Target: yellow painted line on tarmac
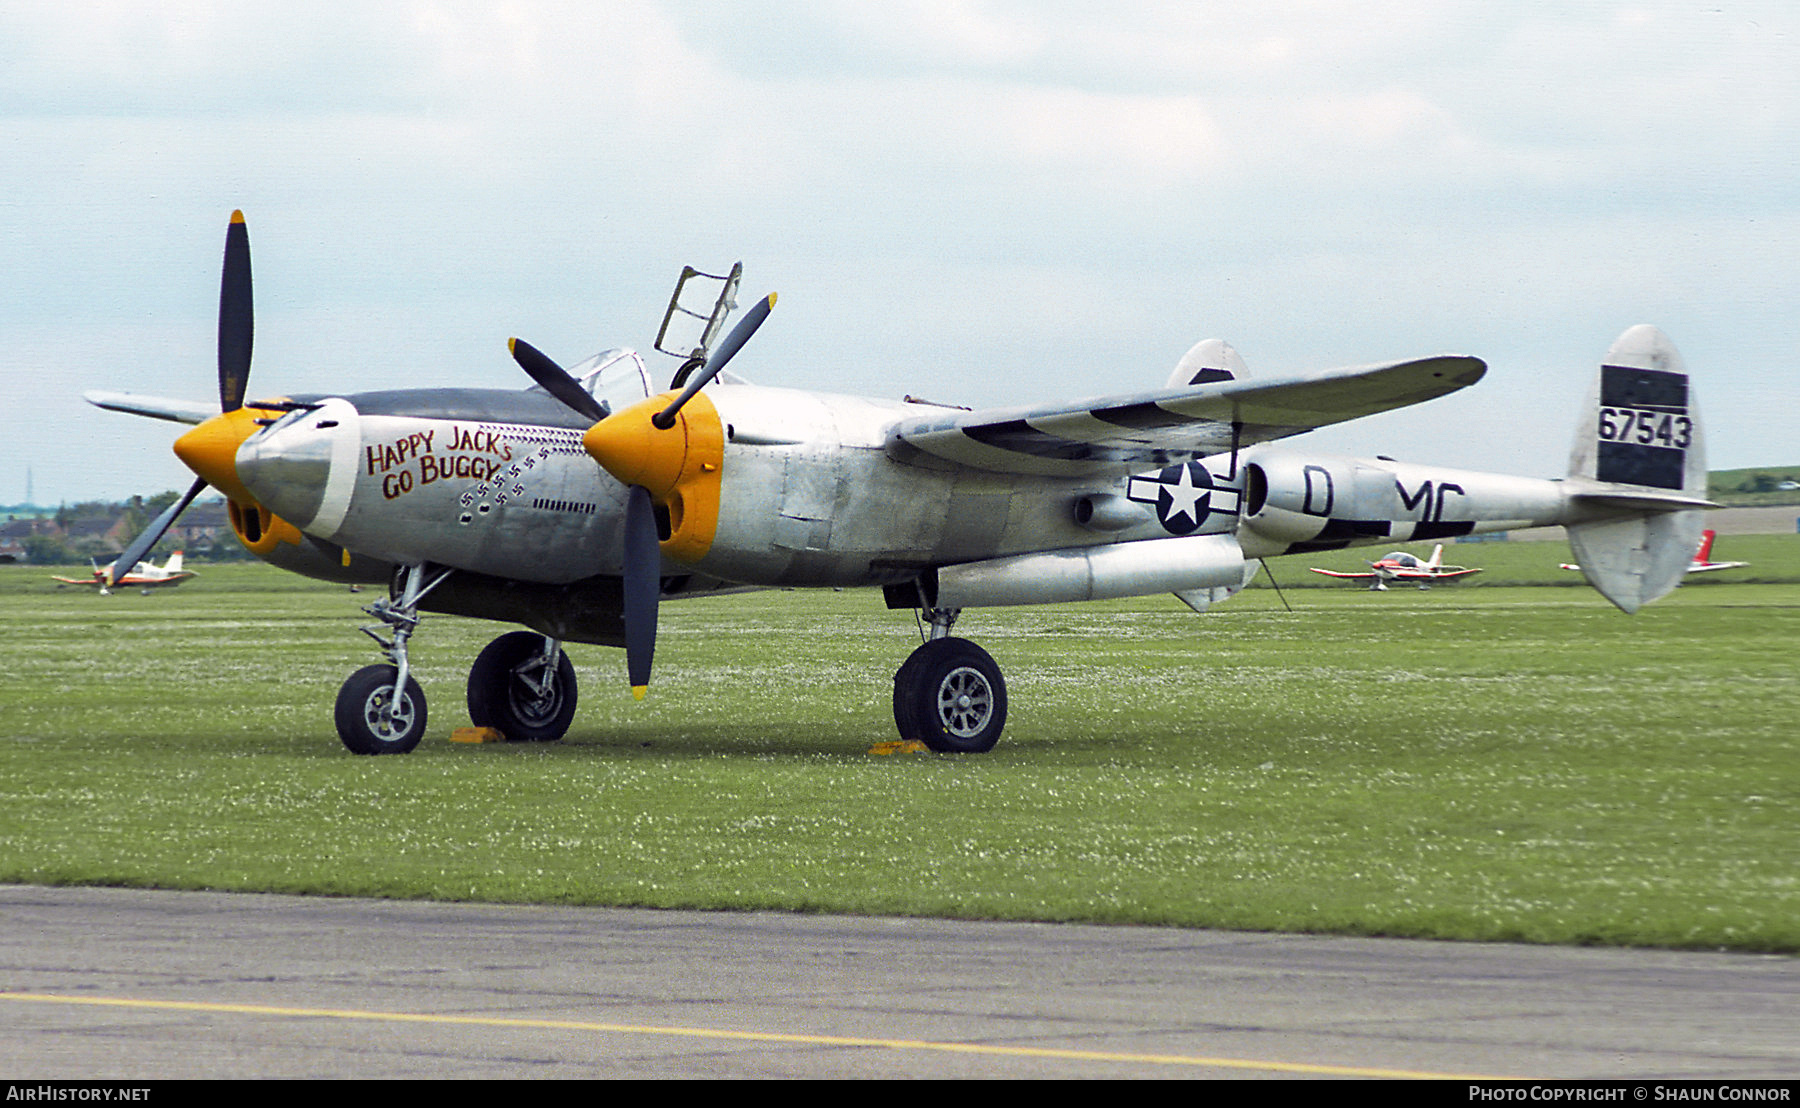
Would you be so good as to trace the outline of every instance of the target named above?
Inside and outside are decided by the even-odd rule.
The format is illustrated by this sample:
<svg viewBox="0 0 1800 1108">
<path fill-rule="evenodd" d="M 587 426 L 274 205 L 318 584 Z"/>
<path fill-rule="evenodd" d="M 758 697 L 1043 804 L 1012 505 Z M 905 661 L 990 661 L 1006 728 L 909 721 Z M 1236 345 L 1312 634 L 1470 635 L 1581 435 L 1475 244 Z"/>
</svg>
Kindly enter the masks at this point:
<svg viewBox="0 0 1800 1108">
<path fill-rule="evenodd" d="M 1492 1076 L 1394 1069 L 1180 1055 L 1098 1051 L 867 1037 L 821 1035 L 545 1019 L 414 1013 L 206 1002 L 0 992 L 0 1000 L 135 1009 L 520 1029 L 551 1030 L 823 1046 L 849 1046 L 1006 1057 L 1230 1069 L 1328 1076 L 1406 1079 L 1506 1080 Z"/>
</svg>

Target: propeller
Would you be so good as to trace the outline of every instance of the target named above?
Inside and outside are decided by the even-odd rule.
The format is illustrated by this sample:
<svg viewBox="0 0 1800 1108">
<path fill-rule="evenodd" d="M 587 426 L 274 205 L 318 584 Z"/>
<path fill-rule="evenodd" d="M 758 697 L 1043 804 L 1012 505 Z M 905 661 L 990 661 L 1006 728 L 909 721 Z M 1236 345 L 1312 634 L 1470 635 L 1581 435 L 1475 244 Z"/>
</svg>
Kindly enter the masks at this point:
<svg viewBox="0 0 1800 1108">
<path fill-rule="evenodd" d="M 684 389 L 673 402 L 652 418 L 653 425 L 660 430 L 672 429 L 676 415 L 700 389 L 714 378 L 765 321 L 777 298 L 775 293 L 771 293 L 753 306 L 727 336 L 725 341 L 708 356 L 705 366 L 699 373 L 689 378 Z"/>
<path fill-rule="evenodd" d="M 241 211 L 234 211 L 229 224 L 222 270 L 218 338 L 218 366 L 221 412 L 231 412 L 243 406 L 251 360 L 253 333 L 253 300 L 249 245 L 246 225 Z"/>
<path fill-rule="evenodd" d="M 642 700 L 647 692 L 655 645 L 661 581 L 661 544 L 656 518 L 654 493 L 636 478 L 648 471 L 601 462 L 627 486 L 622 565 L 622 615 L 625 632 L 628 676 L 634 696 Z M 683 407 L 726 366 L 768 317 L 777 297 L 772 293 L 758 301 L 707 358 L 703 367 L 686 380 L 684 388 L 670 403 L 647 417 L 648 435 L 672 430 Z M 613 417 L 560 366 L 524 341 L 515 339 L 509 344 L 515 359 L 540 386 L 574 410 L 601 425 L 622 418 L 627 426 L 645 428 L 636 407 Z"/>
<path fill-rule="evenodd" d="M 641 700 L 647 693 L 657 632 L 661 555 L 653 502 L 649 491 L 640 484 L 628 488 L 624 525 L 623 614 L 626 643 L 628 678 L 634 697 Z"/>
<path fill-rule="evenodd" d="M 222 267 L 217 356 L 221 415 L 241 409 L 247 386 L 253 340 L 253 299 L 248 234 L 242 211 L 234 211 L 229 224 Z M 210 483 L 205 477 L 198 478 L 183 495 L 128 544 L 107 573 L 109 587 L 117 584 L 118 578 L 144 558 L 183 511 Z"/>
<path fill-rule="evenodd" d="M 129 572 L 144 558 L 173 522 L 206 487 L 208 483 L 203 477 L 193 483 L 183 496 L 169 506 L 142 532 L 128 545 L 108 569 L 107 582 L 109 587 L 116 586 L 120 577 Z"/>
<path fill-rule="evenodd" d="M 610 414 L 606 406 L 591 395 L 562 367 L 524 340 L 513 338 L 507 343 L 515 360 L 539 386 L 573 410 L 594 422 L 598 422 Z"/>
</svg>

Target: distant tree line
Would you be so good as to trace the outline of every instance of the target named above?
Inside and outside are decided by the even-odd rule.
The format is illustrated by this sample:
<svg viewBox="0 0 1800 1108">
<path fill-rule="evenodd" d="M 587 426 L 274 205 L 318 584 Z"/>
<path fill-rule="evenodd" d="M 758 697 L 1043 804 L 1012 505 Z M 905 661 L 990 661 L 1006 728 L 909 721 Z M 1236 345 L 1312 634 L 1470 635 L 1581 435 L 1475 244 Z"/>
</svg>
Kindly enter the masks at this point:
<svg viewBox="0 0 1800 1108">
<path fill-rule="evenodd" d="M 1736 486 L 1736 491 L 1748 493 L 1770 493 L 1787 490 L 1793 490 L 1800 484 L 1789 474 L 1754 473 L 1747 476 Z"/>
</svg>

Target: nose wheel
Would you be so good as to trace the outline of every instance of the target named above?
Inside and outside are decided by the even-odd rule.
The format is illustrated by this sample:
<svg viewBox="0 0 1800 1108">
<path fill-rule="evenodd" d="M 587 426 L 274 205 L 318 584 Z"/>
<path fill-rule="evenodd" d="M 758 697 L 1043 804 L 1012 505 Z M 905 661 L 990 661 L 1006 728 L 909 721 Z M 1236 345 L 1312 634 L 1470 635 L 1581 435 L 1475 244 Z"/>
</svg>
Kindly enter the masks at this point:
<svg viewBox="0 0 1800 1108">
<path fill-rule="evenodd" d="M 424 733 L 427 721 L 426 701 L 417 681 L 407 676 L 402 692 L 396 693 L 398 668 L 390 665 L 371 665 L 356 672 L 341 687 L 335 706 L 335 722 L 341 740 L 352 753 L 368 755 L 406 753 L 416 747 Z"/>
<path fill-rule="evenodd" d="M 1004 727 L 1007 709 L 1005 683 L 998 666 L 983 648 L 965 639 L 944 637 L 929 640 L 912 653 L 896 674 L 893 703 L 895 722 L 902 738 L 920 741 L 932 750 L 949 753 L 981 753 L 993 749 Z"/>
</svg>

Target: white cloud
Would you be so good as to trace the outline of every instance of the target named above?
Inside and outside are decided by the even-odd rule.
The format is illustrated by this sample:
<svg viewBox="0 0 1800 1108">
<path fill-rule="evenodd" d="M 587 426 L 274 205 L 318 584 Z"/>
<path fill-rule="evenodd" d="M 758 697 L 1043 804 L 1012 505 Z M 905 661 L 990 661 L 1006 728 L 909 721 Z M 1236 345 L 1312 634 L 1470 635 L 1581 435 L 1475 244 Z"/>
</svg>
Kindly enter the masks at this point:
<svg viewBox="0 0 1800 1108">
<path fill-rule="evenodd" d="M 345 9 L 249 3 L 154 5 L 80 1 L 0 9 L 0 264 L 18 279 L 0 305 L 1 436 L 29 442 L 33 391 L 119 385 L 206 394 L 224 215 L 245 206 L 257 253 L 258 379 L 320 388 L 515 381 L 502 341 L 515 332 L 573 359 L 611 341 L 646 345 L 677 267 L 746 261 L 752 287 L 782 290 L 780 316 L 756 341 L 757 375 L 781 383 L 1006 399 L 1160 379 L 1190 342 L 1213 333 L 1233 340 L 1262 374 L 1450 348 L 1584 366 L 1629 323 L 1663 323 L 1700 373 L 1717 364 L 1741 397 L 1795 372 L 1790 272 L 1800 235 L 1800 16 L 1780 3 L 1489 4 L 1428 2 L 1100 3 L 463 3 L 392 0 Z M 120 440 L 107 481 L 130 483 L 167 449 L 162 429 L 91 412 L 80 426 Z M 1719 451 L 1782 448 L 1768 412 L 1746 411 L 1748 434 L 1717 437 Z M 1517 402 L 1499 369 L 1483 387 L 1495 411 Z"/>
</svg>

